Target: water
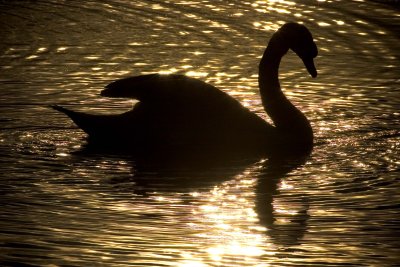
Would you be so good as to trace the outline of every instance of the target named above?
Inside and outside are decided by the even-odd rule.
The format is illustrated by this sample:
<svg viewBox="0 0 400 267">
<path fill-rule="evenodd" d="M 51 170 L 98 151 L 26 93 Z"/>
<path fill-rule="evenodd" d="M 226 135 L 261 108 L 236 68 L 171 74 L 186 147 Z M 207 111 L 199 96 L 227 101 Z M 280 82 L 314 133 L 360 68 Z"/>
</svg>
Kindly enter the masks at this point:
<svg viewBox="0 0 400 267">
<path fill-rule="evenodd" d="M 394 266 L 399 263 L 400 207 L 399 189 L 400 101 L 399 59 L 400 19 L 397 7 L 374 2 L 334 0 L 322 1 L 205 1 L 114 1 L 0 1 L 0 82 L 1 129 L 0 136 L 0 265 L 11 266 L 26 264 L 44 266 L 366 266 Z M 48 104 L 62 104 L 73 109 L 95 113 L 119 113 L 131 107 L 132 101 L 101 98 L 98 94 L 104 85 L 120 77 L 148 73 L 184 73 L 209 82 L 226 91 L 259 115 L 265 117 L 257 90 L 257 71 L 258 61 L 270 36 L 285 21 L 303 22 L 310 28 L 321 52 L 316 62 L 320 77 L 311 80 L 297 57 L 291 52 L 282 61 L 280 73 L 281 83 L 287 95 L 311 120 L 316 136 L 316 146 L 306 162 L 276 162 L 269 159 L 245 159 L 220 165 L 201 162 L 189 167 L 185 162 L 168 161 L 162 167 L 143 164 L 126 156 L 100 153 L 82 153 L 85 135 L 61 114 L 48 108 Z"/>
</svg>

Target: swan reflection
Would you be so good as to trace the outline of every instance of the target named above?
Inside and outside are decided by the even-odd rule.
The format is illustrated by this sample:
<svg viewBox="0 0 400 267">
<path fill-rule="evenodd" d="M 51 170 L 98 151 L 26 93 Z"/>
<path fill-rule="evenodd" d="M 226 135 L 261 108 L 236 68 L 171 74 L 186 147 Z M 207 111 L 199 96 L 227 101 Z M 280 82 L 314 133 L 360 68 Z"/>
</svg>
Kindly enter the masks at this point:
<svg viewBox="0 0 400 267">
<path fill-rule="evenodd" d="M 182 266 L 191 263 L 201 264 L 197 259 L 207 259 L 214 264 L 226 264 L 237 256 L 246 257 L 255 264 L 261 257 L 271 255 L 283 255 L 296 249 L 301 244 L 308 225 L 310 201 L 299 189 L 295 182 L 288 181 L 288 175 L 295 170 L 300 170 L 310 155 L 306 153 L 301 155 L 272 157 L 268 159 L 254 158 L 240 161 L 231 159 L 214 161 L 180 159 L 176 160 L 161 158 L 156 161 L 152 159 L 131 159 L 131 177 L 123 177 L 109 181 L 117 192 L 129 193 L 146 200 L 140 209 L 126 202 L 114 208 L 119 211 L 131 213 L 134 209 L 145 219 L 162 219 L 159 214 L 170 212 L 178 212 L 185 221 L 186 228 L 175 229 L 180 235 L 184 234 L 187 246 L 195 245 L 198 249 L 192 252 L 184 251 L 180 252 Z"/>
</svg>

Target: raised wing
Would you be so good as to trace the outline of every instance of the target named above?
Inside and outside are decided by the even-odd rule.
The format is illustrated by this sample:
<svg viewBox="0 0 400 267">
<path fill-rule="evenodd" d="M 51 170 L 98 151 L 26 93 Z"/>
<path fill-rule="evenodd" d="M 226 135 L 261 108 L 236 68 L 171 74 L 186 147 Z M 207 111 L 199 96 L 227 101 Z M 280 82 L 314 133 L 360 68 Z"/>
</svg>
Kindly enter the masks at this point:
<svg viewBox="0 0 400 267">
<path fill-rule="evenodd" d="M 133 98 L 145 103 L 148 102 L 165 102 L 165 101 L 178 103 L 179 102 L 200 102 L 204 99 L 210 101 L 217 98 L 219 102 L 221 99 L 232 100 L 227 94 L 219 90 L 213 86 L 202 81 L 182 75 L 172 75 L 150 74 L 148 75 L 144 75 L 125 78 L 110 83 L 101 93 L 102 96 L 120 98 Z"/>
<path fill-rule="evenodd" d="M 167 124 L 169 128 L 172 125 L 184 125 L 188 129 L 195 129 L 203 131 L 207 128 L 214 132 L 214 129 L 231 129 L 237 133 L 252 132 L 258 132 L 265 133 L 264 128 L 272 128 L 265 121 L 244 107 L 236 100 L 227 94 L 213 86 L 202 81 L 182 75 L 171 75 L 149 74 L 121 79 L 111 83 L 101 92 L 101 96 L 112 97 L 132 98 L 141 101 L 134 106 L 134 112 L 138 117 L 142 116 L 147 121 L 157 121 L 157 125 Z M 226 133 L 221 130 L 221 134 Z"/>
</svg>

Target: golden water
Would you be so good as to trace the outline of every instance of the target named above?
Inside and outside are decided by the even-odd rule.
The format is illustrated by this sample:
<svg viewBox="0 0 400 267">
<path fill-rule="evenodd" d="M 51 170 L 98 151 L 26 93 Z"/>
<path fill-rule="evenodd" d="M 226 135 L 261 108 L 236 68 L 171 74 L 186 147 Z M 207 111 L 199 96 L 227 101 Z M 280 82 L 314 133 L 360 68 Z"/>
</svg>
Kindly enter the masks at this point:
<svg viewBox="0 0 400 267">
<path fill-rule="evenodd" d="M 399 263 L 400 205 L 399 189 L 400 143 L 399 17 L 398 8 L 365 1 L 329 0 L 323 1 L 299 0 L 227 1 L 219 0 L 136 1 L 0 1 L 0 126 L 0 265 L 15 266 L 22 263 L 43 266 L 312 266 L 393 266 Z M 315 131 L 316 147 L 307 162 L 272 162 L 268 159 L 246 160 L 221 166 L 198 165 L 194 170 L 185 166 L 161 168 L 144 167 L 127 156 L 79 153 L 85 143 L 85 135 L 64 116 L 47 108 L 51 104 L 61 104 L 73 109 L 95 113 L 120 113 L 132 107 L 132 101 L 101 98 L 99 92 L 106 84 L 121 77 L 149 73 L 181 73 L 207 81 L 227 92 L 264 118 L 257 87 L 257 71 L 258 61 L 272 33 L 287 20 L 306 24 L 313 34 L 321 53 L 316 60 L 319 76 L 314 80 L 308 76 L 301 62 L 292 52 L 281 63 L 280 77 L 285 93 L 309 118 Z"/>
</svg>

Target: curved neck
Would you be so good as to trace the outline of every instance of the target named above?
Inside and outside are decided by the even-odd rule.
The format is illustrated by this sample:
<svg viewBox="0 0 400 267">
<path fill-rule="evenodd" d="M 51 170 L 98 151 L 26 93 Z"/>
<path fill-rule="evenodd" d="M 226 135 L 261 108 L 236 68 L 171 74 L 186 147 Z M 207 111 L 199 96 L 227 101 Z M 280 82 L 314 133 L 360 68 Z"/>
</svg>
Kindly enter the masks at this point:
<svg viewBox="0 0 400 267">
<path fill-rule="evenodd" d="M 292 142 L 312 145 L 313 137 L 311 126 L 304 114 L 299 110 L 286 98 L 281 89 L 278 75 L 279 67 L 282 57 L 285 55 L 289 48 L 274 35 L 264 53 L 259 65 L 259 77 L 258 77 L 260 92 L 264 108 L 268 115 L 269 115 L 280 134 L 284 135 L 286 139 L 290 139 Z"/>
<path fill-rule="evenodd" d="M 259 75 L 258 77 L 260 92 L 262 98 L 262 102 L 265 109 L 268 114 L 275 123 L 274 116 L 275 115 L 274 102 L 288 101 L 281 90 L 278 74 L 279 70 L 279 66 L 282 58 L 289 48 L 279 47 L 274 41 L 274 37 L 273 37 L 267 47 L 260 62 L 259 67 Z"/>
</svg>

